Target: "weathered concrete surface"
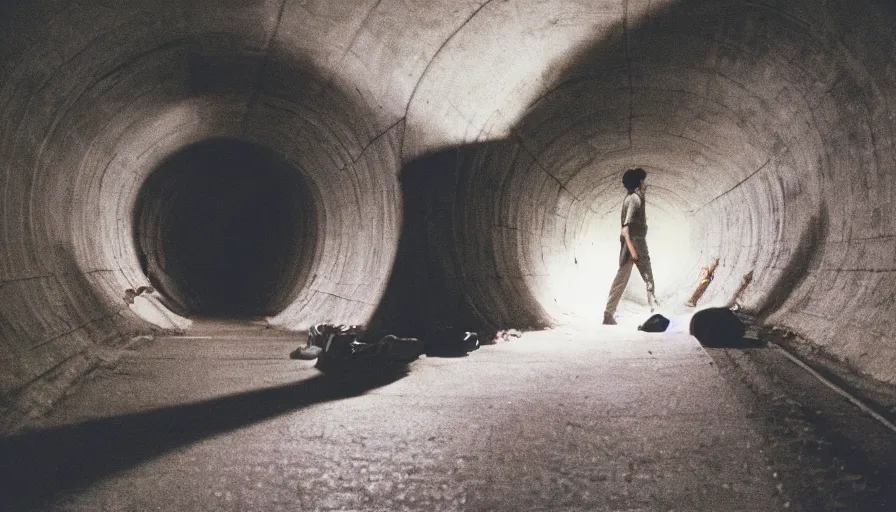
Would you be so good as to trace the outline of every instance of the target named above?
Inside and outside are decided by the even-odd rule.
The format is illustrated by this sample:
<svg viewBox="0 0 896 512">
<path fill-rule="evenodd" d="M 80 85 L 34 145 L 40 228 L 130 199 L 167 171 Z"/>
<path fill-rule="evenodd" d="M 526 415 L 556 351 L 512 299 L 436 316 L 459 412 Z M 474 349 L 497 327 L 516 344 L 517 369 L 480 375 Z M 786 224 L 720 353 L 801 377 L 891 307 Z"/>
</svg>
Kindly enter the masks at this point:
<svg viewBox="0 0 896 512">
<path fill-rule="evenodd" d="M 36 465 L 6 462 L 19 469 L 3 495 L 57 510 L 306 510 L 329 509 L 396 510 L 533 510 L 779 510 L 790 498 L 778 490 L 756 426 L 698 343 L 687 335 L 634 334 L 623 328 L 568 329 L 527 333 L 519 340 L 482 348 L 465 358 L 424 358 L 414 363 L 408 376 L 367 385 L 326 383 L 308 363 L 285 358 L 298 342 L 263 330 L 222 332 L 221 327 L 152 341 L 124 354 L 118 365 L 94 375 L 53 414 L 39 423 L 44 430 L 6 441 L 18 450 L 37 443 L 44 448 Z"/>
<path fill-rule="evenodd" d="M 792 500 L 790 510 L 824 510 L 887 511 L 896 506 L 896 444 L 891 430 L 869 415 L 860 412 L 858 408 L 791 361 L 777 348 L 760 346 L 748 348 L 707 348 L 708 352 L 740 401 L 750 410 L 750 417 L 765 440 L 763 450 L 781 486 Z M 896 419 L 896 408 L 887 415 Z"/>
<path fill-rule="evenodd" d="M 143 183 L 162 162 L 191 144 L 214 138 L 234 138 L 275 151 L 306 180 L 316 220 L 314 251 L 289 261 L 306 277 L 281 294 L 291 299 L 271 321 L 292 329 L 320 321 L 365 322 L 373 316 L 388 287 L 402 236 L 402 174 L 447 151 L 459 155 L 444 195 L 455 203 L 433 214 L 439 221 L 421 242 L 426 256 L 409 262 L 453 284 L 430 307 L 450 303 L 453 316 L 510 326 L 554 323 L 567 309 L 597 309 L 612 273 L 620 170 L 641 165 L 651 173 L 651 238 L 666 234 L 670 247 L 652 250 L 669 271 L 656 285 L 669 302 L 678 301 L 699 266 L 718 256 L 721 264 L 706 301 L 724 301 L 749 269 L 756 274 L 744 304 L 770 322 L 785 324 L 866 374 L 896 383 L 894 174 L 896 121 L 895 14 L 887 1 L 817 2 L 585 0 L 433 1 L 181 1 L 17 0 L 0 7 L 0 392 L 4 419 L 20 417 L 45 395 L 33 389 L 80 373 L 95 360 L 90 351 L 150 328 L 120 300 L 124 289 L 147 284 L 133 239 L 133 209 Z M 431 300 L 395 283 L 403 302 Z"/>
</svg>

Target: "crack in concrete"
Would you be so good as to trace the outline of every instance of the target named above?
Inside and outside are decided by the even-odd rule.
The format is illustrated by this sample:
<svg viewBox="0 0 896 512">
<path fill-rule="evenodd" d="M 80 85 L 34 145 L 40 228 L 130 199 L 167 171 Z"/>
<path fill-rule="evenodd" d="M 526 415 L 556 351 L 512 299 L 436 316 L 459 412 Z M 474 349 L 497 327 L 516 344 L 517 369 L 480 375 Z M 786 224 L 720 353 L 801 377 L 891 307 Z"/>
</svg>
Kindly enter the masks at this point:
<svg viewBox="0 0 896 512">
<path fill-rule="evenodd" d="M 116 269 L 95 269 L 93 270 L 78 272 L 55 273 L 49 274 L 7 279 L 0 280 L 0 286 L 13 283 L 29 281 L 43 279 L 54 278 L 62 276 L 83 275 L 104 272 L 116 272 Z"/>
<path fill-rule="evenodd" d="M 364 155 L 368 149 L 380 139 L 393 130 L 398 125 L 405 121 L 405 117 L 401 117 L 396 121 L 376 136 L 362 148 L 361 152 L 352 161 L 338 170 L 341 172 L 345 171 L 348 167 L 357 163 Z"/>
<path fill-rule="evenodd" d="M 383 0 L 377 0 L 372 7 L 370 7 L 347 44 L 337 62 L 337 68 L 342 65 L 349 54 L 352 54 L 360 60 L 362 56 L 352 50 L 360 34 L 373 13 L 379 6 Z M 330 72 L 325 85 L 322 89 L 326 90 L 334 88 L 335 72 Z M 356 86 L 355 89 L 362 98 L 364 96 Z"/>
<path fill-rule="evenodd" d="M 363 301 L 346 297 L 336 294 L 318 289 L 311 288 L 311 292 L 318 293 L 330 296 L 336 298 L 348 301 L 367 305 L 372 306 L 377 306 L 377 304 Z"/>
<path fill-rule="evenodd" d="M 49 368 L 47 371 L 28 380 L 23 382 L 21 386 L 10 389 L 10 395 L 18 393 L 26 392 L 29 387 L 37 383 L 53 377 L 55 372 L 66 365 L 80 357 L 90 360 L 90 351 L 87 347 L 72 355 L 63 359 L 58 363 Z M 97 363 L 98 362 L 94 361 L 88 371 L 93 370 Z"/>
<path fill-rule="evenodd" d="M 91 324 L 100 322 L 106 319 L 118 316 L 119 312 L 124 309 L 123 307 L 115 310 L 109 314 L 93 319 L 91 319 L 75 327 L 68 331 L 59 334 L 34 345 L 29 346 L 29 350 L 33 350 L 47 345 L 59 339 L 72 334 L 80 330 L 84 329 Z"/>
<path fill-rule="evenodd" d="M 577 196 L 570 190 L 566 187 L 564 183 L 550 172 L 547 169 L 539 160 L 535 154 L 526 146 L 521 136 L 515 135 L 514 137 L 517 143 L 523 151 L 525 151 L 532 159 L 535 165 L 557 183 L 560 189 L 565 191 L 578 202 L 582 202 L 582 199 Z"/>
<path fill-rule="evenodd" d="M 784 10 L 778 7 L 761 2 L 745 0 L 743 2 L 744 5 L 767 9 L 775 13 L 800 25 L 803 29 L 808 30 L 811 28 L 811 24 L 803 19 L 797 17 L 791 13 Z"/>
<path fill-rule="evenodd" d="M 379 6 L 383 0 L 377 0 L 371 8 L 367 12 L 362 20 L 359 24 L 357 29 L 351 38 L 339 60 L 341 64 L 350 52 L 365 25 L 368 21 L 373 13 Z"/>
<path fill-rule="evenodd" d="M 878 236 L 864 237 L 851 237 L 846 240 L 839 240 L 835 243 L 847 243 L 857 241 L 865 241 L 884 240 L 896 238 L 896 235 L 876 235 Z"/>
<path fill-rule="evenodd" d="M 758 173 L 767 167 L 771 160 L 771 158 L 769 158 L 758 168 L 749 175 L 727 190 L 708 201 L 701 206 L 695 210 L 687 212 L 685 213 L 696 213 L 717 200 L 725 196 L 734 190 L 738 188 L 746 182 L 752 178 Z"/>
<path fill-rule="evenodd" d="M 55 274 L 45 274 L 47 275 L 30 276 L 18 278 L 7 279 L 0 281 L 0 286 L 2 286 L 11 283 L 43 279 L 55 277 Z"/>
<path fill-rule="evenodd" d="M 857 269 L 833 268 L 823 268 L 816 271 L 817 272 L 832 272 L 836 273 L 840 272 L 857 273 L 863 272 L 868 273 L 887 273 L 896 272 L 896 268 L 878 269 L 865 269 L 861 268 Z"/>
</svg>

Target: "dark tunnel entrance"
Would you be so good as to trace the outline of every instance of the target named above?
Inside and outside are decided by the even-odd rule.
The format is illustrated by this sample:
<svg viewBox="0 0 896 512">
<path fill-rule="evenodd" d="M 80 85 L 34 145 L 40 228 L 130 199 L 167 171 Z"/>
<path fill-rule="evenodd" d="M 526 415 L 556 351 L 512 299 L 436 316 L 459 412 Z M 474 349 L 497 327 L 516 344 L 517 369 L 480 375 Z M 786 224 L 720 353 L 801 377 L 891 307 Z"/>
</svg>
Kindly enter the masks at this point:
<svg viewBox="0 0 896 512">
<path fill-rule="evenodd" d="M 141 188 L 134 209 L 134 239 L 142 269 L 173 310 L 183 315 L 240 318 L 277 314 L 296 296 L 302 286 L 315 252 L 316 215 L 311 191 L 301 172 L 271 150 L 235 139 L 214 139 L 189 146 L 165 161 L 151 174 Z"/>
</svg>

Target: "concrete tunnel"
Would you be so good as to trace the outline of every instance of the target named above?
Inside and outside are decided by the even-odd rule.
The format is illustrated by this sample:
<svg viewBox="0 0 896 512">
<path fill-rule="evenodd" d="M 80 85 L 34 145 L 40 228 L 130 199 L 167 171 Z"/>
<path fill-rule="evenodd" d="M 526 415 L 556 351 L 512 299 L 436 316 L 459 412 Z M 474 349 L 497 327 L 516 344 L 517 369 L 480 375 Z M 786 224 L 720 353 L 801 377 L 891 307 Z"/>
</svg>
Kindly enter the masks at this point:
<svg viewBox="0 0 896 512">
<path fill-rule="evenodd" d="M 778 2 L 669 0 L 308 1 L 304 0 L 102 2 L 98 0 L 17 0 L 0 7 L 0 206 L 0 391 L 6 426 L 48 404 L 95 362 L 99 348 L 157 328 L 183 328 L 193 315 L 264 316 L 273 325 L 297 331 L 317 322 L 374 323 L 413 333 L 429 322 L 454 322 L 481 328 L 549 326 L 572 314 L 599 314 L 615 269 L 621 170 L 636 165 L 648 170 L 650 242 L 660 301 L 679 304 L 692 289 L 699 268 L 717 256 L 721 262 L 703 304 L 724 303 L 749 270 L 756 276 L 743 297 L 743 306 L 766 323 L 785 326 L 866 375 L 896 384 L 896 218 L 894 180 L 896 121 L 896 11 L 884 0 Z M 152 284 L 157 292 L 130 305 L 122 299 L 126 289 Z M 631 299 L 643 301 L 643 288 L 634 286 Z"/>
</svg>

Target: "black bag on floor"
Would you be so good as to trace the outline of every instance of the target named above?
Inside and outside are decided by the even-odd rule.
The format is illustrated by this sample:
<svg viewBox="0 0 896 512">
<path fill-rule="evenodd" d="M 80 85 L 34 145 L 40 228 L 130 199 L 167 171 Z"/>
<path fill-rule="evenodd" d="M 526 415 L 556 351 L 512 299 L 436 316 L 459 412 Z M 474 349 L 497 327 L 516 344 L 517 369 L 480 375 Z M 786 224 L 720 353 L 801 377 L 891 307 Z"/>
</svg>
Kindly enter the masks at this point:
<svg viewBox="0 0 896 512">
<path fill-rule="evenodd" d="M 642 324 L 638 326 L 638 330 L 646 332 L 664 332 L 668 327 L 670 323 L 670 320 L 659 314 L 654 314 Z"/>
<path fill-rule="evenodd" d="M 463 355 L 476 350 L 480 347 L 480 341 L 477 332 L 464 331 L 460 328 L 450 327 L 441 327 L 434 329 L 424 338 L 426 353 L 430 355 Z"/>
<path fill-rule="evenodd" d="M 702 345 L 710 347 L 721 347 L 738 344 L 742 339 L 746 329 L 742 321 L 728 308 L 707 308 L 694 314 L 690 323 L 690 334 L 697 338 Z"/>
</svg>

